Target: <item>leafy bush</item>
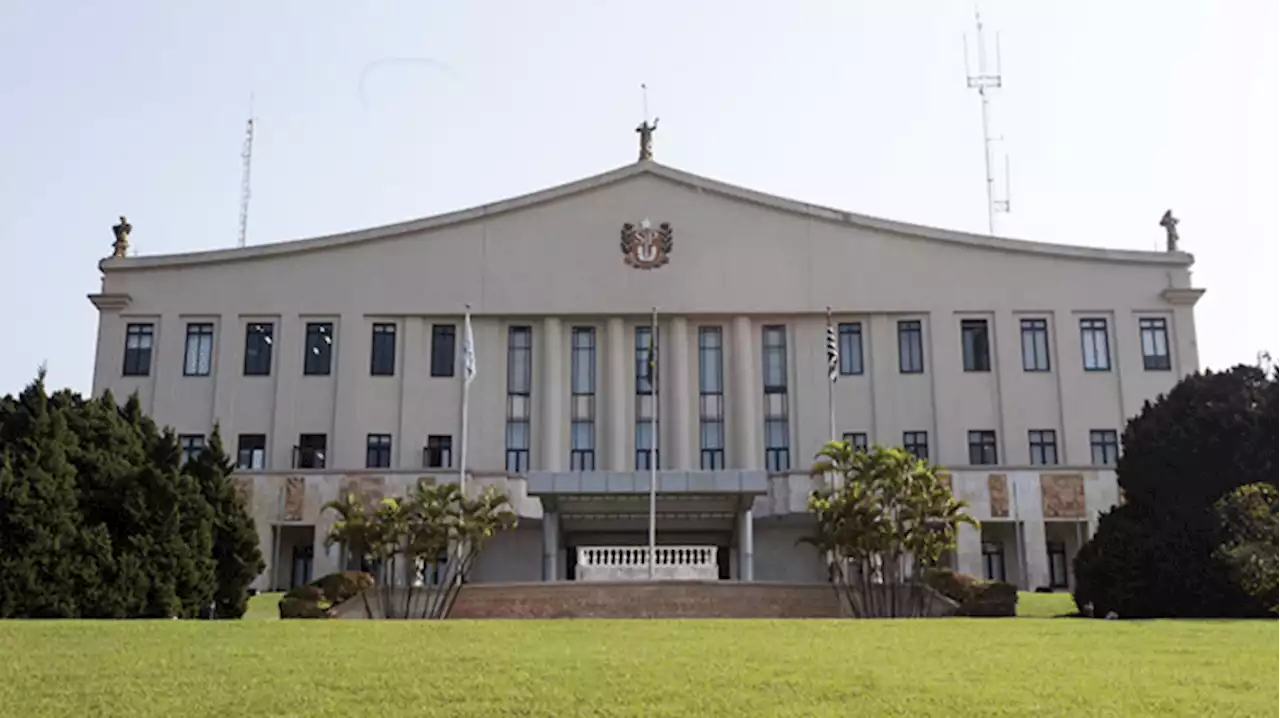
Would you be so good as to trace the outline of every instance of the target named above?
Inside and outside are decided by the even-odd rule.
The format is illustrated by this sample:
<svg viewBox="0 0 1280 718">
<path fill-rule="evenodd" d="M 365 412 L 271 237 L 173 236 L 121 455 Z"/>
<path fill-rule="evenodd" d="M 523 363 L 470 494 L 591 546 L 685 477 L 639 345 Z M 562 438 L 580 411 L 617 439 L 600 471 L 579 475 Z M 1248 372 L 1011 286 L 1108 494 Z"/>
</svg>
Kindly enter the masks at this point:
<svg viewBox="0 0 1280 718">
<path fill-rule="evenodd" d="M 928 585 L 958 604 L 956 616 L 985 617 L 1016 617 L 1018 594 L 1016 586 L 1005 582 L 984 580 L 962 573 L 946 569 L 935 568 L 925 572 L 925 579 Z"/>
<path fill-rule="evenodd" d="M 375 585 L 374 577 L 367 573 L 356 571 L 346 571 L 329 574 L 304 585 L 295 587 L 285 594 L 279 603 L 280 619 L 312 619 L 327 618 L 331 608 L 358 595 L 362 591 Z"/>
</svg>

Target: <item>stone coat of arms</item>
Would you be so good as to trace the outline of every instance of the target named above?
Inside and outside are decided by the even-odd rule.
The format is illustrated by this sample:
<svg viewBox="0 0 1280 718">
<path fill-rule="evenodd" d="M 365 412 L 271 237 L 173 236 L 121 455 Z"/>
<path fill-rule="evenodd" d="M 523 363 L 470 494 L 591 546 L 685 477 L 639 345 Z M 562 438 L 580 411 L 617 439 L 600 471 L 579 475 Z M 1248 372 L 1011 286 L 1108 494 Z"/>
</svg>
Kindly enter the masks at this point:
<svg viewBox="0 0 1280 718">
<path fill-rule="evenodd" d="M 673 230 L 670 223 L 661 223 L 657 229 L 652 228 L 648 219 L 643 219 L 638 226 L 630 223 L 624 223 L 621 232 L 621 248 L 626 264 L 641 269 L 652 269 L 665 265 L 668 261 L 674 245 Z"/>
</svg>

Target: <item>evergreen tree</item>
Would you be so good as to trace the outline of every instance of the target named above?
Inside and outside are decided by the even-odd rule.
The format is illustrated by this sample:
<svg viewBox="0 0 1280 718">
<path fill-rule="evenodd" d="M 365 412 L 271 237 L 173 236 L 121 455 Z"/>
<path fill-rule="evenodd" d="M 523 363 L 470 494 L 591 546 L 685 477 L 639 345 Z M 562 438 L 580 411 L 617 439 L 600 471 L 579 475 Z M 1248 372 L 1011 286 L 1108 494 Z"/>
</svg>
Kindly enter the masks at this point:
<svg viewBox="0 0 1280 718">
<path fill-rule="evenodd" d="M 231 475 L 235 467 L 226 454 L 220 435 L 220 427 L 216 425 L 204 449 L 196 459 L 188 462 L 184 469 L 198 484 L 213 513 L 213 557 L 216 563 L 215 613 L 217 618 L 240 618 L 247 609 L 249 585 L 266 567 L 259 548 L 259 542 L 255 523 Z"/>
</svg>

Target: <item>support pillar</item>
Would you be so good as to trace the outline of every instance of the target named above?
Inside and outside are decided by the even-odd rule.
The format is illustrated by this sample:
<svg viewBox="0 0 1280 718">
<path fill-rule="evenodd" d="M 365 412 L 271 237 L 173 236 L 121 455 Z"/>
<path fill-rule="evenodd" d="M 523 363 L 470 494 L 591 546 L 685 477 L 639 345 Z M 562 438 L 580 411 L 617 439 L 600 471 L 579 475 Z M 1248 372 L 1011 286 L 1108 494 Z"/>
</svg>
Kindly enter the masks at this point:
<svg viewBox="0 0 1280 718">
<path fill-rule="evenodd" d="M 566 445 L 563 440 L 565 419 L 562 409 L 564 397 L 563 377 L 564 373 L 562 328 L 560 320 L 555 317 L 548 317 L 544 320 L 541 341 L 541 391 L 534 395 L 540 395 L 541 403 L 540 431 L 542 438 L 540 456 L 533 457 L 533 463 L 548 471 L 562 471 L 565 464 Z"/>
<path fill-rule="evenodd" d="M 557 581 L 557 567 L 559 555 L 559 516 L 557 512 L 551 511 L 544 511 L 542 523 L 543 539 L 543 566 L 542 573 L 543 581 Z"/>
<path fill-rule="evenodd" d="M 741 512 L 740 516 L 738 553 L 739 565 L 738 577 L 742 581 L 754 581 L 754 518 L 752 509 L 748 508 Z"/>
<path fill-rule="evenodd" d="M 690 442 L 691 436 L 690 420 L 689 335 L 687 318 L 680 316 L 671 318 L 669 330 L 670 348 L 663 357 L 665 367 L 669 367 L 670 387 L 666 392 L 665 407 L 669 407 L 666 414 L 671 420 L 670 442 L 672 461 L 670 468 L 681 470 L 693 470 Z"/>
<path fill-rule="evenodd" d="M 607 465 L 611 471 L 628 471 L 631 467 L 631 455 L 627 448 L 628 408 L 632 406 L 631 397 L 626 390 L 626 380 L 629 354 L 626 327 L 621 317 L 609 318 L 606 327 L 605 377 L 606 383 L 604 401 L 606 408 L 606 448 Z"/>
<path fill-rule="evenodd" d="M 967 524 L 960 524 L 957 528 L 956 551 L 956 571 L 979 578 L 984 578 L 983 567 L 981 529 Z"/>
<path fill-rule="evenodd" d="M 730 362 L 732 377 L 732 396 L 729 403 L 732 408 L 729 421 L 734 439 L 729 467 L 744 469 L 764 468 L 763 450 L 760 438 L 762 431 L 762 419 L 758 410 L 762 388 L 754 382 L 755 372 L 756 345 L 751 319 L 746 316 L 735 316 L 732 323 L 733 350 Z"/>
<path fill-rule="evenodd" d="M 1039 519 L 1022 522 L 1023 548 L 1025 552 L 1024 564 L 1026 568 L 1025 584 L 1024 590 L 1033 591 L 1036 587 L 1049 585 L 1049 578 L 1048 561 L 1045 528 L 1045 523 Z"/>
</svg>

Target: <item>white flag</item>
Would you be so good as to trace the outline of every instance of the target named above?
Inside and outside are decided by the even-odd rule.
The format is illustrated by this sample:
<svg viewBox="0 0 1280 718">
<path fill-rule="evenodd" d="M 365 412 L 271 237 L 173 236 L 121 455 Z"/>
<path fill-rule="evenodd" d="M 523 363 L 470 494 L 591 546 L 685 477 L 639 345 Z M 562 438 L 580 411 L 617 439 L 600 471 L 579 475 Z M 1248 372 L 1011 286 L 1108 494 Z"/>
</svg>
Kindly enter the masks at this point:
<svg viewBox="0 0 1280 718">
<path fill-rule="evenodd" d="M 469 311 L 465 316 L 464 323 L 463 352 L 464 380 L 467 385 L 472 382 L 476 374 L 476 362 L 474 344 L 474 339 L 470 315 Z"/>
</svg>

